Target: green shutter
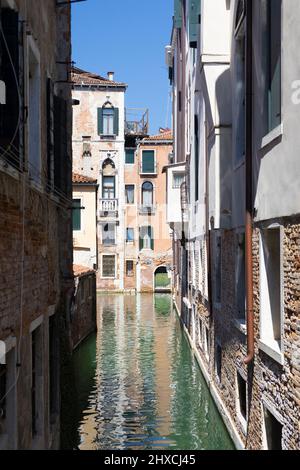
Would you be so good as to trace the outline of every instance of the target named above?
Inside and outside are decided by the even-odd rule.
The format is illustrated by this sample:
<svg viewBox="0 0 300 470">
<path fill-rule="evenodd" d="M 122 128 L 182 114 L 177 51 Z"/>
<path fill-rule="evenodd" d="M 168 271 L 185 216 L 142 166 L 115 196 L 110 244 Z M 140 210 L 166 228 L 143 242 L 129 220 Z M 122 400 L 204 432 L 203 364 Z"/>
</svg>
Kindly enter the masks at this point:
<svg viewBox="0 0 300 470">
<path fill-rule="evenodd" d="M 118 108 L 114 108 L 114 135 L 116 135 L 116 137 L 119 133 L 119 110 Z"/>
<path fill-rule="evenodd" d="M 134 164 L 135 156 L 135 150 L 133 149 L 125 149 L 125 163 L 128 164 Z"/>
<path fill-rule="evenodd" d="M 174 0 L 174 27 L 177 28 L 181 28 L 182 26 L 182 0 Z"/>
<path fill-rule="evenodd" d="M 189 0 L 189 37 L 190 47 L 194 48 L 198 48 L 197 47 L 199 28 L 201 9 L 201 1 L 199 0 Z"/>
<path fill-rule="evenodd" d="M 142 153 L 142 173 L 148 174 L 152 174 L 155 173 L 155 164 L 154 151 L 152 150 L 144 150 Z"/>
<path fill-rule="evenodd" d="M 154 231 L 152 227 L 150 225 L 148 228 L 148 234 L 151 240 L 151 249 L 154 250 Z"/>
<path fill-rule="evenodd" d="M 139 230 L 139 250 L 141 251 L 143 248 L 143 231 L 141 227 Z"/>
<path fill-rule="evenodd" d="M 98 108 L 98 135 L 102 135 L 103 133 L 103 108 Z"/>
<path fill-rule="evenodd" d="M 73 202 L 73 230 L 75 230 L 77 231 L 81 230 L 81 200 L 79 199 L 74 199 Z"/>
</svg>

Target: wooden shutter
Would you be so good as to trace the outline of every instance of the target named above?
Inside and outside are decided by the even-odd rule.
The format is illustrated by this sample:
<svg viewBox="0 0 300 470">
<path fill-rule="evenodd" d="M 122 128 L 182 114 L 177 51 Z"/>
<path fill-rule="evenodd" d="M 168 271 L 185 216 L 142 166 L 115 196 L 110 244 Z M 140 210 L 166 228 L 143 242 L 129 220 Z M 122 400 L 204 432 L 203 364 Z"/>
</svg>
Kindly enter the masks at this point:
<svg viewBox="0 0 300 470">
<path fill-rule="evenodd" d="M 155 168 L 154 155 L 154 151 L 152 150 L 144 150 L 142 153 L 142 172 L 146 174 L 150 174 L 154 173 Z"/>
<path fill-rule="evenodd" d="M 98 108 L 98 135 L 102 135 L 103 133 L 103 108 Z"/>
<path fill-rule="evenodd" d="M 77 199 L 74 199 L 73 202 L 73 230 L 81 230 L 81 200 Z"/>
<path fill-rule="evenodd" d="M 151 240 L 151 249 L 154 250 L 154 231 L 152 227 L 150 225 L 148 228 L 148 234 Z"/>
<path fill-rule="evenodd" d="M 198 35 L 199 31 L 200 16 L 201 6 L 201 1 L 199 0 L 189 0 L 189 37 L 190 47 L 195 48 L 197 48 Z"/>
<path fill-rule="evenodd" d="M 119 133 L 119 110 L 118 108 L 114 108 L 114 135 L 116 135 L 116 137 Z"/>
<path fill-rule="evenodd" d="M 143 228 L 142 226 L 139 230 L 139 250 L 141 251 L 143 248 L 144 243 L 143 242 Z"/>
<path fill-rule="evenodd" d="M 6 160 L 13 165 L 19 167 L 20 165 L 20 133 L 18 126 L 19 113 L 21 106 L 19 102 L 19 95 L 18 91 L 19 85 L 19 20 L 18 13 L 10 9 L 3 8 L 1 11 L 1 25 L 11 57 L 10 61 L 3 39 L 2 34 L 0 34 L 0 79 L 3 80 L 6 86 L 6 105 L 0 105 L 0 137 L 1 153 L 5 153 L 11 143 L 16 147 L 10 152 L 6 154 Z M 17 77 L 18 83 L 15 82 Z M 13 64 L 12 68 L 11 60 Z M 12 140 L 15 134 L 14 140 Z"/>
</svg>

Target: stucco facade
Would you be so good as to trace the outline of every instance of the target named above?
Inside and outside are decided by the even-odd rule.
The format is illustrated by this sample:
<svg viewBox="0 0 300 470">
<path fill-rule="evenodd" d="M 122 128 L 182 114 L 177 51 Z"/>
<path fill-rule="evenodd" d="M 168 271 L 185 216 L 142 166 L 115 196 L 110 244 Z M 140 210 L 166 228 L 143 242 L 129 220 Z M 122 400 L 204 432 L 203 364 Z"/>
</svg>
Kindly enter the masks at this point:
<svg viewBox="0 0 300 470">
<path fill-rule="evenodd" d="M 299 255 L 299 164 L 296 127 L 299 108 L 297 102 L 295 77 L 299 74 L 299 61 L 295 60 L 299 33 L 296 25 L 300 15 L 299 1 L 238 1 L 204 0 L 200 2 L 176 1 L 172 43 L 167 49 L 167 62 L 171 69 L 174 103 L 175 150 L 173 168 L 185 161 L 186 183 L 181 192 L 182 223 L 170 224 L 174 231 L 174 286 L 175 302 L 194 351 L 220 411 L 237 448 L 262 449 L 299 449 L 299 325 L 298 259 Z M 246 260 L 245 239 L 246 201 L 246 153 L 248 158 L 251 147 L 252 186 L 251 215 L 253 219 L 250 250 L 253 261 L 253 312 L 247 304 Z M 247 322 L 252 313 L 254 321 L 254 356 L 249 365 L 245 363 L 249 338 Z M 251 82 L 253 122 L 246 120 L 246 108 L 251 100 L 245 95 Z M 252 11 L 252 37 L 245 26 Z M 193 15 L 192 4 L 199 9 L 200 24 Z M 251 40 L 251 62 L 247 52 Z M 268 41 L 268 27 L 274 36 Z M 181 213 L 172 214 L 172 218 L 178 220 Z M 169 179 L 172 168 L 171 164 L 166 172 Z M 268 64 L 273 67 L 272 74 L 268 74 Z M 269 21 L 276 22 L 276 28 L 271 28 Z M 192 37 L 196 29 L 197 41 Z"/>
</svg>

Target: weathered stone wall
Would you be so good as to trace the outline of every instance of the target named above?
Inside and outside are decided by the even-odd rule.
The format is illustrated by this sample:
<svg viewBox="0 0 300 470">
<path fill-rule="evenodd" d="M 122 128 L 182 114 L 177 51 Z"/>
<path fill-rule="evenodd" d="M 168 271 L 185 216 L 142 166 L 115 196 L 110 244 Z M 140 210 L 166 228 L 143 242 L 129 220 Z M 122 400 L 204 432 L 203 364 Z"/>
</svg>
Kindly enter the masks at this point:
<svg viewBox="0 0 300 470">
<path fill-rule="evenodd" d="M 71 315 L 72 344 L 74 348 L 90 334 L 96 329 L 96 273 L 89 273 L 91 274 L 75 277 L 76 291 L 74 298 L 74 302 Z"/>
<path fill-rule="evenodd" d="M 26 21 L 26 31 L 22 53 L 26 54 L 26 38 L 32 36 L 40 53 L 41 99 L 41 178 L 40 185 L 35 185 L 29 178 L 28 172 L 17 172 L 8 165 L 3 165 L 0 159 L 0 339 L 9 343 L 14 340 L 15 362 L 7 371 L 8 377 L 14 377 L 12 390 L 7 396 L 8 415 L 5 421 L 11 425 L 6 427 L 7 436 L 0 435 L 0 443 L 4 448 L 39 449 L 59 448 L 59 383 L 55 384 L 55 410 L 51 416 L 49 410 L 50 394 L 49 369 L 49 320 L 54 314 L 58 320 L 55 335 L 59 336 L 59 325 L 63 325 L 63 330 L 69 342 L 68 326 L 70 301 L 73 291 L 72 256 L 71 197 L 72 184 L 71 173 L 71 102 L 70 87 L 56 85 L 55 93 L 67 100 L 67 118 L 64 131 L 67 142 L 66 155 L 61 155 L 64 163 L 65 184 L 63 197 L 54 196 L 45 190 L 47 167 L 47 134 L 46 91 L 47 77 L 51 77 L 54 82 L 67 78 L 67 65 L 58 65 L 57 61 L 70 62 L 70 7 L 58 8 L 52 0 L 43 1 L 37 9 L 35 0 L 16 0 L 16 6 L 20 14 L 20 21 Z M 32 384 L 32 330 L 39 328 L 39 342 L 37 348 L 39 364 L 36 374 L 37 379 L 37 398 L 38 430 L 36 436 L 32 436 L 31 392 Z M 28 150 L 28 124 L 24 125 L 25 140 L 24 157 L 25 170 L 29 159 Z M 59 371 L 59 344 L 55 349 L 57 382 Z M 25 93 L 24 99 L 26 105 L 28 98 Z M 22 264 L 22 255 L 24 251 L 24 264 Z"/>
<path fill-rule="evenodd" d="M 260 335 L 260 281 L 259 238 L 259 228 L 254 229 L 253 244 L 253 266 L 255 333 L 255 354 L 254 363 L 248 367 L 243 363 L 246 353 L 246 331 L 238 321 L 235 293 L 235 280 L 236 234 L 235 230 L 222 232 L 222 264 L 221 305 L 219 309 L 215 304 L 211 316 L 205 298 L 195 289 L 190 289 L 191 303 L 196 306 L 195 325 L 195 344 L 205 367 L 218 392 L 224 406 L 230 414 L 237 432 L 248 449 L 264 449 L 264 427 L 263 404 L 269 409 L 283 426 L 282 439 L 282 448 L 291 450 L 300 448 L 299 424 L 300 420 L 300 403 L 299 399 L 300 381 L 300 324 L 299 305 L 300 291 L 299 274 L 300 252 L 300 226 L 297 220 L 288 222 L 280 221 L 283 226 L 283 272 L 284 294 L 284 326 L 283 339 L 284 365 L 280 364 L 259 349 L 258 342 Z M 248 383 L 248 428 L 242 421 L 238 411 L 237 370 Z M 221 381 L 216 375 L 216 351 L 217 343 L 222 347 Z M 203 329 L 205 325 L 209 330 L 209 359 L 205 353 Z M 190 334 L 192 334 L 192 321 L 189 325 Z"/>
</svg>

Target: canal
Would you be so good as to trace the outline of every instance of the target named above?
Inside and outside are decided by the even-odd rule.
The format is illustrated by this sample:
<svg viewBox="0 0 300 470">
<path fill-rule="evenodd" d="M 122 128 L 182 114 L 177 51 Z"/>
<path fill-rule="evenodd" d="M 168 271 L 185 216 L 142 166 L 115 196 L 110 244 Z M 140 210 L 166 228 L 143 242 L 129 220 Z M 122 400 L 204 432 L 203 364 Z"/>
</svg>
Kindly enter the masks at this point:
<svg viewBox="0 0 300 470">
<path fill-rule="evenodd" d="M 76 376 L 78 405 L 78 441 L 76 445 L 82 450 L 133 450 L 146 449 L 203 450 L 234 449 L 233 445 L 183 333 L 169 294 L 145 294 L 140 296 L 124 295 L 98 295 L 98 333 L 89 337 L 76 351 L 73 358 Z"/>
</svg>

